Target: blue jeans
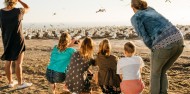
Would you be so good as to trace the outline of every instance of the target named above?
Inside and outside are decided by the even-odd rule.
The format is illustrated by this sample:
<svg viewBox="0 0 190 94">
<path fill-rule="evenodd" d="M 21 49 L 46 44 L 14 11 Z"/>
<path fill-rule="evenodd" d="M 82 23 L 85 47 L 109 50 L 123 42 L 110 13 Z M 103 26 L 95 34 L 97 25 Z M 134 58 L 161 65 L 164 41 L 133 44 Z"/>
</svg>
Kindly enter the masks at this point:
<svg viewBox="0 0 190 94">
<path fill-rule="evenodd" d="M 150 85 L 150 93 L 153 94 L 168 94 L 167 92 L 168 86 L 167 71 L 173 64 L 178 58 L 181 54 L 183 52 L 184 46 L 183 40 L 176 42 L 171 44 L 164 48 L 160 49 L 153 50 L 151 53 L 151 65 L 150 69 L 151 71 L 150 76 L 151 74 Z"/>
</svg>

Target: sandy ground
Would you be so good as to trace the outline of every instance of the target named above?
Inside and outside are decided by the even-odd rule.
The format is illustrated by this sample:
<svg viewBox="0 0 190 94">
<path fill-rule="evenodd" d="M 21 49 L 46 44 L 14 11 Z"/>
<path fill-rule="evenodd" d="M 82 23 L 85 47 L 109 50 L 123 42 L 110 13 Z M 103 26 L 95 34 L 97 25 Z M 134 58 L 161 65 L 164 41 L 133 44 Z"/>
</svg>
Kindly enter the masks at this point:
<svg viewBox="0 0 190 94">
<path fill-rule="evenodd" d="M 57 40 L 26 40 L 27 50 L 26 49 L 23 65 L 23 77 L 24 81 L 28 82 L 32 82 L 34 84 L 31 87 L 19 90 L 16 89 L 16 87 L 12 88 L 8 88 L 7 85 L 7 80 L 4 73 L 3 68 L 5 62 L 1 61 L 0 62 L 0 94 L 48 94 L 48 83 L 44 75 L 45 75 L 46 67 L 49 61 L 49 58 L 52 47 L 59 41 Z M 169 94 L 190 94 L 190 41 L 185 41 L 186 45 L 184 52 L 168 72 L 169 78 Z M 142 56 L 144 61 L 145 61 L 145 66 L 143 70 L 142 76 L 146 86 L 145 91 L 144 89 L 143 94 L 147 94 L 149 90 L 149 82 L 150 76 L 149 78 L 150 70 L 149 72 L 150 58 L 150 52 L 144 45 L 141 40 L 111 40 L 113 54 L 118 55 L 116 56 L 122 57 L 123 55 L 123 46 L 125 42 L 129 41 L 133 41 L 137 46 L 137 53 L 135 54 Z M 58 85 L 57 93 L 60 94 L 69 94 L 67 91 L 67 93 L 62 90 L 63 85 Z M 101 93 L 99 88 L 95 85 L 92 86 L 93 93 L 99 94 Z M 98 48 L 97 44 L 102 40 L 99 39 L 95 39 L 97 40 L 94 40 L 96 45 L 95 50 L 96 53 Z M 1 56 L 3 52 L 2 43 L 0 43 L 0 54 Z M 13 78 L 16 79 L 15 74 L 14 74 Z"/>
</svg>

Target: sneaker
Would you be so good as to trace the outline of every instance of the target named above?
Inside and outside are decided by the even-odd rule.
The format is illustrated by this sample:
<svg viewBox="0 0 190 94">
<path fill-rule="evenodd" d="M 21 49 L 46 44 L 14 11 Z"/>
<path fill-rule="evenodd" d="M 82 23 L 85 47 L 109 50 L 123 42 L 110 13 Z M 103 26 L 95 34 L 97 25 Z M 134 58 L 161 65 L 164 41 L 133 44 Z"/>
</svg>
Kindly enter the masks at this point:
<svg viewBox="0 0 190 94">
<path fill-rule="evenodd" d="M 7 86 L 11 88 L 14 87 L 17 83 L 18 85 L 18 81 L 14 80 L 13 80 L 11 84 L 10 84 Z"/>
<path fill-rule="evenodd" d="M 28 83 L 24 82 L 23 84 L 18 86 L 17 89 L 21 89 L 32 86 L 32 83 Z"/>
</svg>

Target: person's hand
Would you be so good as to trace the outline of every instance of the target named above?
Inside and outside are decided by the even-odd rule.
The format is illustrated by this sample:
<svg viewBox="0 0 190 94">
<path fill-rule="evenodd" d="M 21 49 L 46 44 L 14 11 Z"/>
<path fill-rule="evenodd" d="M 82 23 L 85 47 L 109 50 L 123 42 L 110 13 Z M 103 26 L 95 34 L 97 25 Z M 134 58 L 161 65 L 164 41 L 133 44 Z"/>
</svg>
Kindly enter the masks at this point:
<svg viewBox="0 0 190 94">
<path fill-rule="evenodd" d="M 75 46 L 79 46 L 80 42 L 80 40 L 78 40 L 72 39 L 70 45 L 69 43 L 69 47 Z"/>
<path fill-rule="evenodd" d="M 22 13 L 27 13 L 29 10 L 30 9 L 28 5 L 21 0 L 18 0 L 18 1 L 24 8 L 24 12 Z"/>
<path fill-rule="evenodd" d="M 74 45 L 76 40 L 72 39 L 70 45 Z"/>
</svg>

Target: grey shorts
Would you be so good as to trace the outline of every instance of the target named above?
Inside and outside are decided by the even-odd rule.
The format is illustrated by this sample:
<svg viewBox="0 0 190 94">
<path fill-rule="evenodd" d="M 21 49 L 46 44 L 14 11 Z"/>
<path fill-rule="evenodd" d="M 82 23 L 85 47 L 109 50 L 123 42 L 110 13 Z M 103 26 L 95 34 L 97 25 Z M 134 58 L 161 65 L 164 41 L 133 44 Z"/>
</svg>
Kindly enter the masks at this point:
<svg viewBox="0 0 190 94">
<path fill-rule="evenodd" d="M 57 72 L 53 70 L 49 69 L 47 69 L 46 72 L 46 79 L 52 84 L 57 83 L 61 83 L 65 81 L 66 75 L 66 74 L 61 72 Z"/>
</svg>

